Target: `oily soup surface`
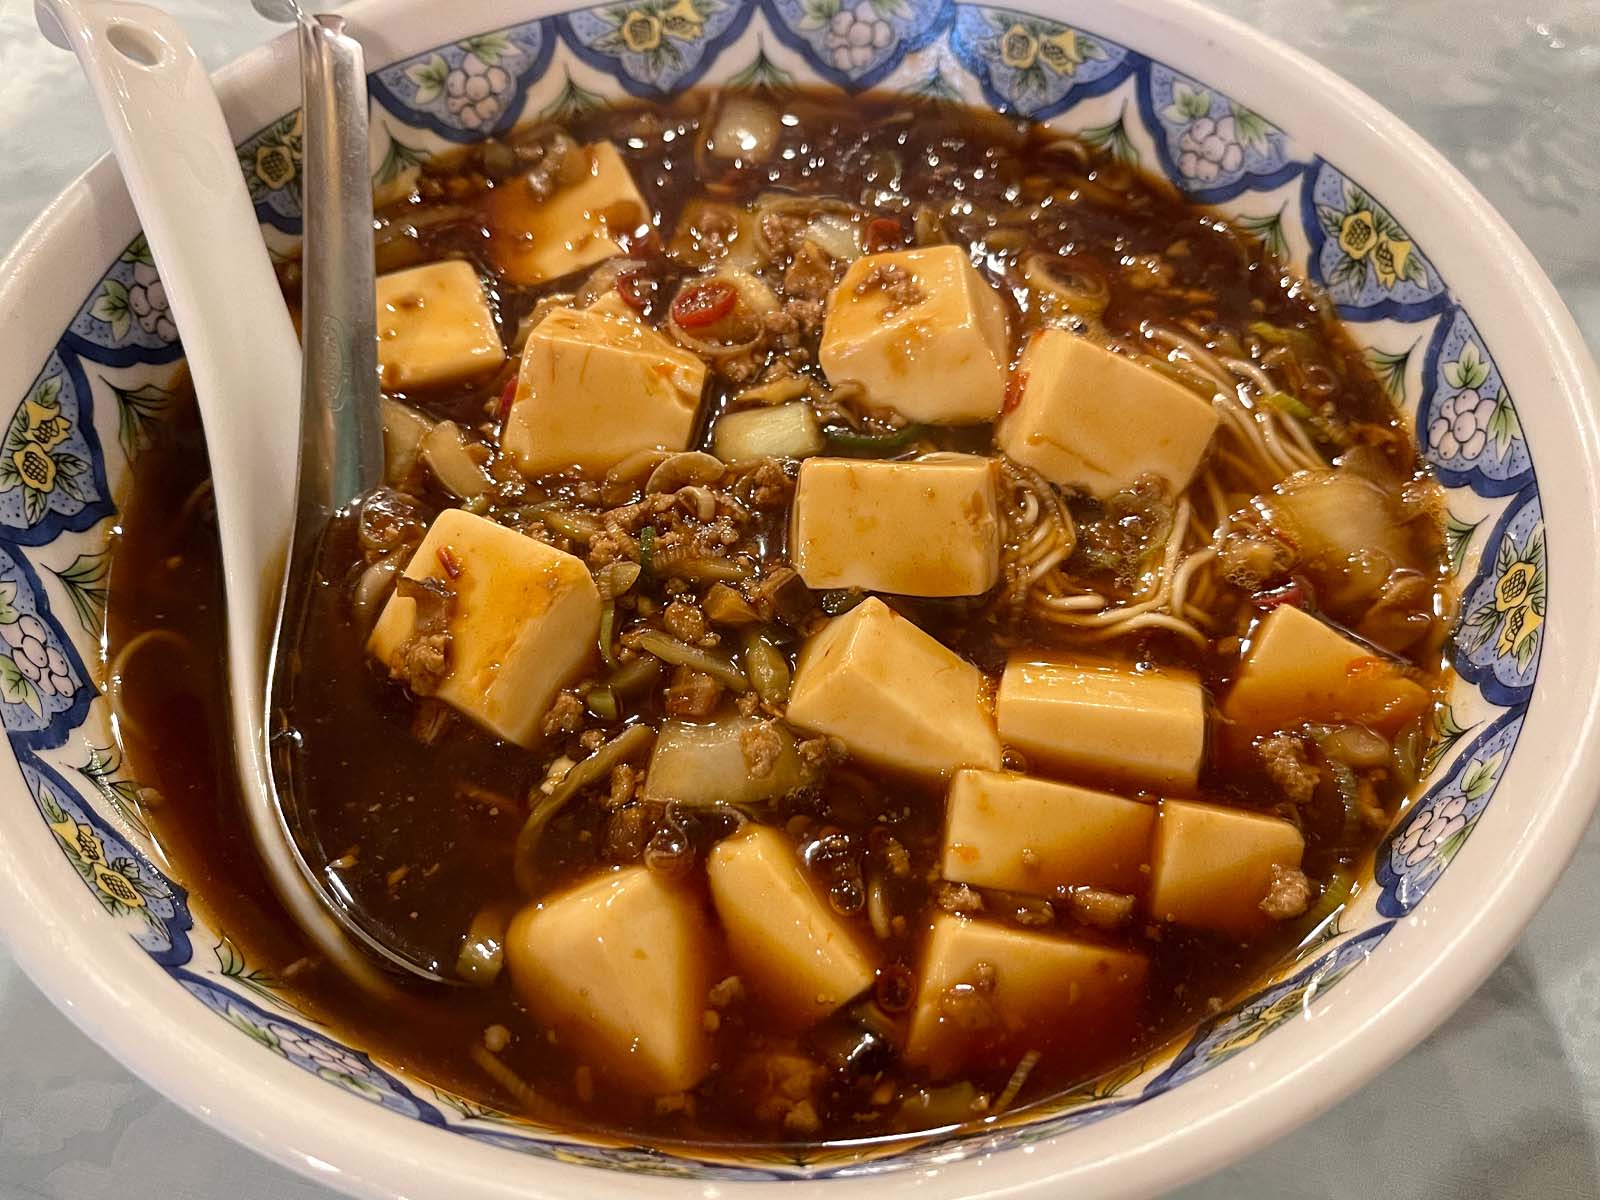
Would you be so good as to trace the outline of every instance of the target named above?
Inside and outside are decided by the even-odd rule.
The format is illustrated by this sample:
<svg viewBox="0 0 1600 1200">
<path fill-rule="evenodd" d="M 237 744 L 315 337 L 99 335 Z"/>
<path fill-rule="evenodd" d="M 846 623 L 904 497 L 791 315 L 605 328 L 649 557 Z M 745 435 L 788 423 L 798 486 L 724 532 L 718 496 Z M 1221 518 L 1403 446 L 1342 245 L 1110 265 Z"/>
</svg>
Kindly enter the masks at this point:
<svg viewBox="0 0 1600 1200">
<path fill-rule="evenodd" d="M 371 1052 L 505 1112 L 660 1141 L 854 1141 L 987 1118 L 1135 1062 L 1237 995 L 1338 909 L 1416 774 L 1447 615 L 1437 500 L 1381 387 L 1319 301 L 1253 240 L 1112 159 L 1019 122 L 906 102 L 699 93 L 664 108 L 622 106 L 509 136 L 425 169 L 409 197 L 388 197 L 377 229 L 391 477 L 385 489 L 331 528 L 295 665 L 293 776 L 323 838 L 311 851 L 360 903 L 438 945 L 476 944 L 461 961 L 486 987 L 408 990 L 403 1011 L 377 1012 L 316 958 L 271 897 L 236 804 L 222 668 L 220 576 L 197 416 L 178 411 L 140 461 L 115 556 L 109 621 L 121 730 L 135 772 L 160 794 L 148 818 L 186 886 L 247 957 Z M 649 928 L 648 967 L 592 959 L 594 932 L 619 947 Z M 461 533 L 421 539 L 452 508 Z M 584 895 L 616 886 L 608 919 Z"/>
</svg>

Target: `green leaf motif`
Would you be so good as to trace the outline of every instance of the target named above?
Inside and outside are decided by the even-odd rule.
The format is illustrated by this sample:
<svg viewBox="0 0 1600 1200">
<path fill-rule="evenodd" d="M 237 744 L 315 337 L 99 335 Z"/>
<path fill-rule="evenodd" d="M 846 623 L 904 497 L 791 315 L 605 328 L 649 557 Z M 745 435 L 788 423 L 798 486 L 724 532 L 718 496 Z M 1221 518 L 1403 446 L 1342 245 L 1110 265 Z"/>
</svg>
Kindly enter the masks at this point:
<svg viewBox="0 0 1600 1200">
<path fill-rule="evenodd" d="M 0 698 L 7 703 L 24 705 L 40 717 L 44 717 L 44 709 L 41 697 L 31 681 L 23 674 L 12 656 L 0 653 Z"/>
<path fill-rule="evenodd" d="M 81 627 L 89 634 L 97 636 L 102 632 L 105 611 L 108 598 L 108 582 L 110 563 L 109 552 L 79 554 L 67 567 L 60 570 L 50 569 L 61 584 L 73 606 Z M 7 623 L 0 617 L 0 624 Z"/>
<path fill-rule="evenodd" d="M 1230 106 L 1235 123 L 1236 136 L 1241 144 L 1263 154 L 1268 153 L 1270 149 L 1270 136 L 1274 129 L 1265 119 L 1252 110 L 1233 102 Z"/>
<path fill-rule="evenodd" d="M 130 244 L 120 257 L 119 261 L 129 262 L 154 268 L 153 256 L 150 250 L 146 236 L 141 232 Z"/>
<path fill-rule="evenodd" d="M 1127 108 L 1125 104 L 1117 118 L 1108 124 L 1084 129 L 1077 135 L 1085 143 L 1109 153 L 1117 160 L 1129 165 L 1138 165 L 1139 153 L 1126 129 Z"/>
<path fill-rule="evenodd" d="M 1501 388 L 1488 424 L 1488 432 L 1496 448 L 1497 454 L 1503 458 L 1509 449 L 1513 441 L 1522 438 L 1522 429 L 1508 393 Z"/>
<path fill-rule="evenodd" d="M 1501 616 L 1491 599 L 1466 616 L 1462 624 L 1462 633 L 1470 648 L 1474 651 L 1479 650 L 1494 637 L 1501 621 Z"/>
<path fill-rule="evenodd" d="M 1487 760 L 1472 762 L 1462 779 L 1461 787 L 1464 794 L 1470 801 L 1480 799 L 1492 789 L 1498 777 L 1502 755 L 1498 753 Z"/>
<path fill-rule="evenodd" d="M 131 460 L 137 457 L 149 444 L 155 428 L 175 398 L 172 392 L 152 384 L 146 384 L 134 389 L 121 388 L 101 376 L 101 381 L 113 392 L 118 406 L 119 440 L 126 456 Z"/>
<path fill-rule="evenodd" d="M 55 482 L 55 487 L 71 498 L 81 503 L 88 503 L 91 497 L 89 489 L 90 467 L 87 461 L 75 455 L 64 453 L 57 453 L 52 456 L 57 472 Z"/>
<path fill-rule="evenodd" d="M 1480 387 L 1488 379 L 1489 369 L 1475 343 L 1469 342 L 1462 347 L 1460 355 L 1456 361 L 1445 364 L 1443 371 L 1446 381 L 1451 387 L 1466 390 Z"/>
<path fill-rule="evenodd" d="M 1411 356 L 1415 348 L 1414 344 L 1411 348 L 1398 352 L 1389 352 L 1373 347 L 1365 350 L 1365 358 L 1391 397 L 1399 404 L 1404 405 L 1406 391 L 1405 378 Z"/>
<path fill-rule="evenodd" d="M 91 747 L 88 761 L 76 769 L 110 805 L 124 822 L 143 836 L 149 837 L 149 830 L 143 815 L 143 800 L 140 787 L 134 780 L 116 778 L 122 766 L 122 757 L 115 747 Z M 143 891 L 147 888 L 135 878 L 135 885 Z"/>
<path fill-rule="evenodd" d="M 24 501 L 24 516 L 29 525 L 37 524 L 45 515 L 48 510 L 48 494 L 31 487 L 24 487 L 23 491 Z"/>
<path fill-rule="evenodd" d="M 434 53 L 427 61 L 413 65 L 406 70 L 406 77 L 418 88 L 413 102 L 420 106 L 427 106 L 437 101 L 443 94 L 450 71 L 448 63 L 441 55 Z"/>
<path fill-rule="evenodd" d="M 960 100 L 959 88 L 936 66 L 929 75 L 909 89 L 911 93 L 931 101 L 943 103 L 954 103 Z"/>
<path fill-rule="evenodd" d="M 1267 251 L 1278 258 L 1288 257 L 1288 245 L 1283 225 L 1284 210 L 1280 209 L 1277 213 L 1264 216 L 1241 216 L 1234 219 L 1233 224 L 1244 233 L 1260 240 Z"/>
<path fill-rule="evenodd" d="M 1473 537 L 1482 522 L 1466 522 L 1447 511 L 1445 530 L 1447 553 L 1454 572 L 1460 574 L 1467 552 Z"/>
<path fill-rule="evenodd" d="M 1429 776 L 1448 753 L 1474 726 L 1463 726 L 1456 717 L 1452 706 L 1445 704 L 1435 710 L 1432 718 L 1429 742 L 1421 763 L 1422 776 Z"/>
<path fill-rule="evenodd" d="M 115 338 L 123 339 L 131 328 L 131 318 L 127 287 L 116 279 L 109 278 L 103 281 L 101 290 L 90 309 L 90 316 L 109 325 Z"/>
<path fill-rule="evenodd" d="M 470 54 L 474 55 L 488 66 L 502 65 L 504 61 L 521 56 L 521 50 L 502 33 L 492 33 L 473 37 L 457 43 L 460 48 Z"/>
<path fill-rule="evenodd" d="M 729 86 L 738 89 L 774 93 L 786 91 L 793 86 L 794 80 L 792 75 L 777 65 L 765 54 L 764 43 L 759 42 L 756 56 L 747 67 L 733 76 L 729 81 Z"/>
<path fill-rule="evenodd" d="M 1317 211 L 1319 223 L 1327 234 L 1337 237 L 1342 229 L 1344 219 L 1346 214 L 1333 206 L 1318 204 Z"/>
<path fill-rule="evenodd" d="M 8 580 L 0 581 L 0 625 L 8 625 L 15 624 L 20 618 L 20 613 L 14 603 L 18 589 L 16 582 Z"/>
<path fill-rule="evenodd" d="M 540 120 L 556 122 L 570 121 L 593 111 L 603 103 L 602 96 L 577 84 L 568 70 L 562 89 L 554 101 L 540 112 Z"/>
<path fill-rule="evenodd" d="M 1211 93 L 1202 89 L 1194 88 L 1180 81 L 1174 81 L 1173 101 L 1162 110 L 1162 117 L 1171 124 L 1186 125 L 1209 114 L 1212 102 Z"/>
<path fill-rule="evenodd" d="M 62 377 L 58 375 L 53 375 L 41 382 L 29 398 L 35 403 L 45 408 L 59 408 L 60 396 L 62 388 Z"/>
</svg>

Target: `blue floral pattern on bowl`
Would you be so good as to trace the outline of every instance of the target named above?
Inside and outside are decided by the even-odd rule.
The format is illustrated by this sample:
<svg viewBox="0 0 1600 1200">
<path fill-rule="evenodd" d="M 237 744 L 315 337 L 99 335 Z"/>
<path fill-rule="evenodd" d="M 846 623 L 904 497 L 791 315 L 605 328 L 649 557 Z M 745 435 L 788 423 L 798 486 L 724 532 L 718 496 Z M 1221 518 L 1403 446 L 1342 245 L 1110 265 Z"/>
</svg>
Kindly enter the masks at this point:
<svg viewBox="0 0 1600 1200">
<path fill-rule="evenodd" d="M 378 68 L 372 79 L 378 186 L 400 185 L 429 154 L 506 128 L 523 116 L 563 120 L 619 95 L 668 96 L 709 77 L 767 89 L 817 81 L 856 91 L 885 81 L 928 97 L 983 97 L 995 108 L 1064 125 L 1125 160 L 1158 170 L 1188 194 L 1212 202 L 1327 289 L 1398 403 L 1414 401 L 1416 438 L 1449 491 L 1448 545 L 1455 569 L 1467 579 L 1453 655 L 1460 681 L 1439 713 L 1420 793 L 1379 848 L 1372 902 L 1327 925 L 1309 956 L 1163 1053 L 994 1125 L 910 1141 L 890 1152 L 850 1155 L 673 1153 L 543 1131 L 431 1088 L 428 1095 L 292 1010 L 277 982 L 214 934 L 216 966 L 196 960 L 185 891 L 154 867 L 139 817 L 139 786 L 122 776 L 84 659 L 96 647 L 104 608 L 111 490 L 161 422 L 180 349 L 163 291 L 141 237 L 109 265 L 24 393 L 14 399 L 0 457 L 0 718 L 46 829 L 91 897 L 195 999 L 281 1059 L 383 1109 L 496 1146 L 555 1160 L 656 1175 L 730 1181 L 863 1176 L 1021 1146 L 1105 1119 L 1194 1078 L 1317 1008 L 1441 879 L 1493 799 L 1520 733 L 1546 635 L 1546 550 L 1534 468 L 1512 398 L 1486 345 L 1419 245 L 1364 184 L 1297 150 L 1293 133 L 1196 79 L 1082 28 L 1003 7 L 938 0 L 622 0 L 464 38 Z M 299 232 L 300 116 L 289 112 L 239 144 L 239 160 L 264 230 L 281 235 Z M 1406 389 L 1422 353 L 1420 396 Z"/>
<path fill-rule="evenodd" d="M 959 4 L 951 34 L 951 45 L 963 65 L 982 82 L 984 96 L 996 107 L 1041 121 L 1056 115 L 1078 100 L 1105 92 L 1124 79 L 1135 61 L 1127 49 L 1056 21 L 1003 8 Z"/>
<path fill-rule="evenodd" d="M 546 21 L 538 20 L 498 32 L 478 35 L 384 68 L 373 76 L 372 96 L 385 107 L 413 123 L 422 115 L 428 129 L 451 140 L 474 141 L 512 126 L 521 114 L 521 102 L 530 83 L 544 73 L 555 43 Z"/>
</svg>

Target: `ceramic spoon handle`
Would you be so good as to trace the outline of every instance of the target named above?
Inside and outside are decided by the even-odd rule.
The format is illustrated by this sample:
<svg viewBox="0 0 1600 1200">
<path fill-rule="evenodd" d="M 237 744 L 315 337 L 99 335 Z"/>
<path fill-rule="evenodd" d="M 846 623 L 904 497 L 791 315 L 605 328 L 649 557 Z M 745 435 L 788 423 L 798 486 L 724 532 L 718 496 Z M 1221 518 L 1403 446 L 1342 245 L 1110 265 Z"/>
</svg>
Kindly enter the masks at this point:
<svg viewBox="0 0 1600 1200">
<path fill-rule="evenodd" d="M 308 887 L 285 840 L 267 769 L 261 702 L 265 667 L 292 521 L 299 438 L 301 351 L 266 250 L 223 116 L 206 72 L 175 21 L 155 8 L 106 0 L 36 0 L 36 15 L 46 38 L 76 54 L 109 128 L 111 141 L 180 330 L 207 437 L 228 598 L 228 649 L 235 736 L 245 807 L 258 845 L 281 897 L 296 921 L 334 960 L 368 976 L 373 969 L 348 942 Z"/>
</svg>

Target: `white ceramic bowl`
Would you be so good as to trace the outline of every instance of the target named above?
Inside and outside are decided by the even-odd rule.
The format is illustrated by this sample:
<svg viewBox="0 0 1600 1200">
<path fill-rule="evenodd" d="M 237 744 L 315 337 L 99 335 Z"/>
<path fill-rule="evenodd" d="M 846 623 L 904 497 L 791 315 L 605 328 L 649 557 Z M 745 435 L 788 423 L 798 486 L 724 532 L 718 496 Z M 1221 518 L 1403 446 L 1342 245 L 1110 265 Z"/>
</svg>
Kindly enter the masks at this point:
<svg viewBox="0 0 1600 1200">
<path fill-rule="evenodd" d="M 51 205 L 0 272 L 0 669 L 0 928 L 31 977 L 87 1032 L 191 1112 L 309 1176 L 359 1195 L 424 1198 L 768 1195 L 781 1178 L 790 1196 L 843 1195 L 867 1173 L 882 1196 L 1144 1196 L 1221 1166 L 1336 1102 L 1441 1023 L 1504 955 L 1566 864 L 1596 799 L 1596 680 L 1600 678 L 1596 375 L 1567 314 L 1522 245 L 1465 180 L 1394 118 L 1302 57 L 1184 0 L 1019 0 L 1012 10 L 921 0 L 836 0 L 640 0 L 562 13 L 558 0 L 394 0 L 349 10 L 375 69 L 374 169 L 381 182 L 412 159 L 552 107 L 752 76 L 952 93 L 977 103 L 1004 104 L 1110 144 L 1262 232 L 1330 292 L 1402 402 L 1424 453 L 1446 483 L 1463 603 L 1449 728 L 1423 787 L 1379 852 L 1377 876 L 1330 935 L 1237 1006 L 1137 1072 L 975 1133 L 932 1140 L 891 1157 L 673 1156 L 543 1133 L 470 1108 L 311 1027 L 190 909 L 123 797 L 98 679 L 105 540 L 146 424 L 157 420 L 180 353 L 114 165 L 101 161 Z M 297 228 L 297 83 L 290 45 L 280 41 L 222 73 L 222 93 L 269 244 L 286 251 Z M 876 38 L 853 59 L 843 25 L 867 22 Z"/>
</svg>

